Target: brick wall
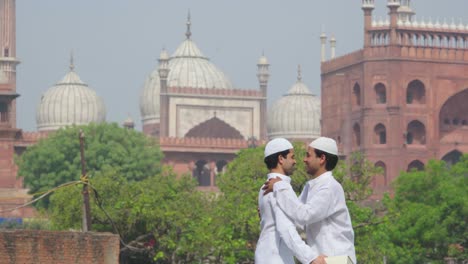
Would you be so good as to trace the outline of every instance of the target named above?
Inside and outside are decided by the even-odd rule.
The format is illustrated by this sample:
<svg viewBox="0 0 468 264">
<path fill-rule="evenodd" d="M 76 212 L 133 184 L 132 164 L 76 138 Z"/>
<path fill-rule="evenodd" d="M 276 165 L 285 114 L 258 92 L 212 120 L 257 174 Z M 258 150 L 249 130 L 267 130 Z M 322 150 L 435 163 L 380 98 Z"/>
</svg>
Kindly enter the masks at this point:
<svg viewBox="0 0 468 264">
<path fill-rule="evenodd" d="M 119 260 L 119 236 L 110 233 L 76 232 L 43 231 L 29 230 L 16 230 L 8 231 L 0 231 L 0 264 L 43 264 L 41 263 L 56 264 L 60 263 L 67 264 L 118 264 Z"/>
</svg>

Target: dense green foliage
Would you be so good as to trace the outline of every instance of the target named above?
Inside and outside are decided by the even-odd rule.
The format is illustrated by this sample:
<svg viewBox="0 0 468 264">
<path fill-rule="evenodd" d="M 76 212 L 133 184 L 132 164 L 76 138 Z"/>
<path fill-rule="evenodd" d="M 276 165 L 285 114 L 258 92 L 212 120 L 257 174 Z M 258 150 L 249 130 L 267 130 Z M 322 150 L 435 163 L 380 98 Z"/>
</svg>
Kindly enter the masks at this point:
<svg viewBox="0 0 468 264">
<path fill-rule="evenodd" d="M 388 211 L 387 217 L 391 220 L 384 226 L 388 236 L 387 247 L 392 249 L 388 258 L 391 263 L 443 263 L 443 257 L 452 257 L 467 260 L 468 256 L 466 251 L 468 234 L 467 224 L 468 216 L 468 195 L 467 191 L 468 181 L 468 155 L 465 155 L 458 163 L 448 168 L 443 161 L 429 161 L 424 171 L 415 171 L 404 173 L 396 180 L 394 199 L 387 199 Z"/>
<path fill-rule="evenodd" d="M 85 156 L 87 172 L 90 177 L 94 177 L 102 168 L 112 167 L 123 177 L 131 181 L 138 181 L 159 173 L 161 169 L 160 162 L 162 154 L 155 142 L 150 140 L 140 132 L 121 128 L 116 124 L 93 124 L 86 126 L 74 126 L 59 130 L 53 133 L 47 138 L 28 148 L 22 156 L 17 159 L 19 170 L 18 175 L 23 176 L 25 185 L 29 188 L 31 193 L 43 192 L 67 182 L 79 180 L 81 173 L 79 131 L 81 128 L 85 135 Z M 47 206 L 47 200 L 43 201 L 36 205 Z"/>
<path fill-rule="evenodd" d="M 122 258 L 127 260 L 127 263 L 152 263 L 153 258 L 157 264 L 183 260 L 189 263 L 209 255 L 211 235 L 206 231 L 210 229 L 210 219 L 209 196 L 195 190 L 196 183 L 193 179 L 185 177 L 177 179 L 175 175 L 168 170 L 164 173 L 153 176 L 139 182 L 131 182 L 118 174 L 111 168 L 105 170 L 92 181 L 91 185 L 96 192 L 92 192 L 92 230 L 99 231 L 119 232 L 122 239 L 129 247 L 123 246 L 121 252 Z M 81 188 L 77 186 L 56 192 L 51 198 L 51 205 L 49 209 L 49 216 L 55 228 L 60 229 L 74 228 L 79 229 L 81 225 L 81 217 L 80 202 Z M 62 212 L 71 212 L 66 214 Z"/>
<path fill-rule="evenodd" d="M 229 163 L 226 172 L 217 176 L 217 184 L 221 193 L 207 193 L 196 191 L 196 181 L 190 176 L 177 177 L 169 168 L 160 166 L 161 155 L 158 146 L 137 132 L 125 130 L 113 125 L 92 125 L 83 129 L 86 134 L 86 155 L 90 173 L 91 194 L 92 230 L 120 233 L 123 243 L 121 247 L 121 263 L 253 263 L 253 256 L 259 233 L 259 219 L 257 209 L 257 199 L 268 172 L 263 161 L 263 147 L 241 150 L 233 161 Z M 360 263 L 382 263 L 384 256 L 388 263 L 442 263 L 444 256 L 466 259 L 468 200 L 466 189 L 468 178 L 468 155 L 450 169 L 441 161 L 432 161 L 426 166 L 426 170 L 403 173 L 394 183 L 394 194 L 386 196 L 381 203 L 364 203 L 372 192 L 368 185 L 373 177 L 379 177 L 382 171 L 357 153 L 350 156 L 347 163 L 340 161 L 334 172 L 335 178 L 343 185 L 354 227 L 357 258 Z M 60 131 L 26 151 L 20 161 L 20 169 L 27 178 L 26 183 L 35 186 L 35 191 L 43 190 L 64 182 L 78 179 L 80 174 L 77 128 L 73 127 Z M 60 190 L 51 195 L 49 207 L 44 210 L 53 229 L 65 230 L 81 228 L 82 185 L 75 185 Z M 308 179 L 302 160 L 306 150 L 301 142 L 295 145 L 297 169 L 292 176 L 293 189 L 299 193 Z"/>
</svg>

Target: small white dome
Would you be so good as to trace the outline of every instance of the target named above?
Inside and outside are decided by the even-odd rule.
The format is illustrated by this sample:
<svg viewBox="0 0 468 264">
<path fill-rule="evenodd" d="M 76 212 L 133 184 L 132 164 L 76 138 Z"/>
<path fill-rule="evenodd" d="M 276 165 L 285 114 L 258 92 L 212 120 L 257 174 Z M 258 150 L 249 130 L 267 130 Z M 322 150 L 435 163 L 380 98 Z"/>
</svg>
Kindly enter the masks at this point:
<svg viewBox="0 0 468 264">
<path fill-rule="evenodd" d="M 160 122 L 160 81 L 158 69 L 156 68 L 147 78 L 144 85 L 143 91 L 140 97 L 140 110 L 143 124 L 147 124 L 158 123 Z"/>
<path fill-rule="evenodd" d="M 269 138 L 283 137 L 290 139 L 314 139 L 320 136 L 321 128 L 320 129 L 321 107 L 320 98 L 312 94 L 306 85 L 303 83 L 299 74 L 297 82 L 289 89 L 288 93 L 281 98 L 271 106 L 268 115 L 268 134 Z"/>
<path fill-rule="evenodd" d="M 95 91 L 89 88 L 87 84 L 83 83 L 77 74 L 73 70 L 72 65 L 70 72 L 65 75 L 63 79 L 44 93 L 39 104 L 36 116 L 37 127 L 39 131 L 52 130 L 56 130 L 62 127 L 73 125 L 79 125 L 88 124 L 92 122 L 104 122 L 106 114 L 104 103 L 100 97 L 98 97 Z"/>
<path fill-rule="evenodd" d="M 258 61 L 258 65 L 269 65 L 268 58 L 267 60 L 266 56 L 262 55 L 259 59 Z"/>
<path fill-rule="evenodd" d="M 167 49 L 163 49 L 160 54 L 160 55 L 159 59 L 162 60 L 169 60 L 169 55 L 167 51 L 165 50 Z"/>
</svg>

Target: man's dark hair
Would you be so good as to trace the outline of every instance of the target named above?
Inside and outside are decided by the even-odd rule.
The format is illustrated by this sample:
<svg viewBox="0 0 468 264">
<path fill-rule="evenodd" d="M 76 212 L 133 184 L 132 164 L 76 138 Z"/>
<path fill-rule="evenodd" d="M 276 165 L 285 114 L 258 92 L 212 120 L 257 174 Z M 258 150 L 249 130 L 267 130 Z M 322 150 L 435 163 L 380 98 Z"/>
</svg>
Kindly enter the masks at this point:
<svg viewBox="0 0 468 264">
<path fill-rule="evenodd" d="M 322 151 L 323 150 L 314 149 L 314 151 L 317 157 L 322 157 L 320 156 L 324 155 L 326 160 L 326 165 L 325 167 L 327 171 L 331 171 L 336 167 L 338 160 L 338 156 Z"/>
<path fill-rule="evenodd" d="M 266 157 L 265 157 L 264 161 L 266 165 L 269 170 L 276 168 L 278 164 L 280 154 L 285 159 L 289 152 L 289 149 L 286 150 L 283 150 L 285 151 L 275 153 Z"/>
</svg>

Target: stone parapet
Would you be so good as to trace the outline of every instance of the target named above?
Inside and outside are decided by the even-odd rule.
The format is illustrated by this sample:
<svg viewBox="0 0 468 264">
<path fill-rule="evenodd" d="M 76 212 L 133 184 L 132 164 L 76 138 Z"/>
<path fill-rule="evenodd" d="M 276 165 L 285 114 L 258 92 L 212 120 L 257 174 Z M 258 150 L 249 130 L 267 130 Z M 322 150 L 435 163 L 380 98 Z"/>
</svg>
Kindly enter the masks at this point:
<svg viewBox="0 0 468 264">
<path fill-rule="evenodd" d="M 161 137 L 160 140 L 160 145 L 163 152 L 168 151 L 188 151 L 190 150 L 195 152 L 202 151 L 210 152 L 227 153 L 234 153 L 241 149 L 249 147 L 249 141 L 242 139 L 215 138 L 187 138 L 165 137 Z M 255 145 L 261 145 L 265 143 L 264 141 L 257 141 Z"/>
<path fill-rule="evenodd" d="M 256 90 L 230 89 L 215 89 L 203 88 L 181 87 L 168 87 L 167 92 L 169 94 L 176 94 L 199 95 L 207 95 L 227 97 L 252 97 L 254 98 L 263 97 L 262 91 Z"/>
</svg>

